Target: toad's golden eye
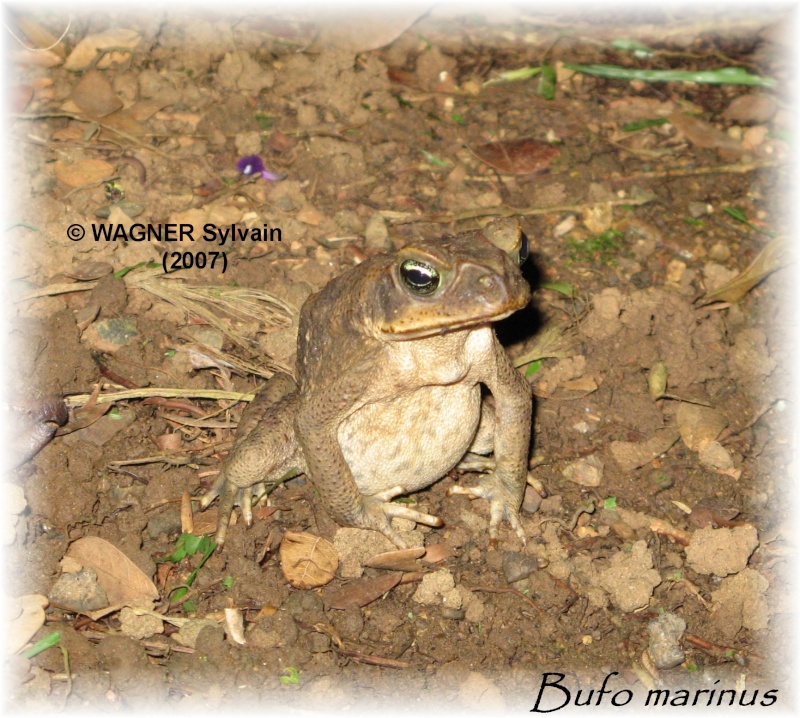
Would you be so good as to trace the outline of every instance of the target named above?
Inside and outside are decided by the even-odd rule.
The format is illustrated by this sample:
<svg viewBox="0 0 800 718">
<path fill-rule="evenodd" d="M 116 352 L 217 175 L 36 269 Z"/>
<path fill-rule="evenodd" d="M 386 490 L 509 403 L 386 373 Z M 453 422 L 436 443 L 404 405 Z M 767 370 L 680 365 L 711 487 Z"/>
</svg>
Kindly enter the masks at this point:
<svg viewBox="0 0 800 718">
<path fill-rule="evenodd" d="M 404 283 L 412 293 L 419 295 L 425 295 L 433 293 L 440 286 L 440 276 L 437 270 L 430 264 L 416 260 L 408 259 L 401 263 L 399 271 L 400 275 Z"/>
</svg>

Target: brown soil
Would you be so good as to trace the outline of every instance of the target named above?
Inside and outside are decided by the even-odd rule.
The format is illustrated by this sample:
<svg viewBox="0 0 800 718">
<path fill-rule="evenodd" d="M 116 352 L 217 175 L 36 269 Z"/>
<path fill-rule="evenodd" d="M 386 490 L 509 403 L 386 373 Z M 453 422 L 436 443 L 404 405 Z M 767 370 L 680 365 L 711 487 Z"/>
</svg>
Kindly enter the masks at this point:
<svg viewBox="0 0 800 718">
<path fill-rule="evenodd" d="M 536 398 L 532 471 L 548 497 L 527 489 L 522 521 L 530 540 L 524 549 L 509 530 L 495 550 L 488 547 L 486 506 L 445 491 L 466 476 L 450 475 L 414 498 L 446 521 L 443 529 L 422 529 L 427 547 L 443 544 L 448 555 L 362 608 L 330 609 L 333 593 L 386 570 L 344 568 L 322 589 L 295 590 L 282 574 L 277 547 L 285 531 L 306 531 L 333 540 L 337 529 L 302 476 L 276 489 L 252 528 L 233 524 L 226 546 L 199 570 L 188 611 L 167 601 L 197 564 L 198 556 L 158 567 L 181 533 L 181 495 L 200 496 L 223 456 L 203 449 L 229 439 L 243 404 L 186 398 L 221 427 L 186 425 L 197 414 L 140 400 L 118 401 L 108 414 L 73 432 L 81 413 L 10 477 L 28 501 L 10 534 L 9 594 L 52 597 L 36 640 L 58 630 L 69 657 L 69 677 L 59 649 L 11 659 L 12 701 L 27 709 L 271 706 L 326 710 L 366 707 L 532 708 L 544 673 L 564 673 L 570 689 L 599 689 L 608 673 L 611 690 L 632 690 L 634 707 L 657 685 L 690 692 L 710 689 L 777 691 L 778 704 L 788 704 L 787 478 L 791 444 L 788 328 L 794 321 L 789 272 L 780 269 L 733 304 L 702 304 L 702 295 L 745 269 L 784 223 L 788 175 L 785 136 L 796 120 L 783 92 L 790 77 L 783 16 L 677 17 L 654 10 L 654 17 L 520 14 L 489 22 L 441 13 L 395 20 L 396 33 L 375 25 L 356 41 L 313 19 L 176 15 L 151 19 L 93 14 L 75 20 L 48 68 L 26 56 L 13 66 L 17 114 L 10 124 L 10 169 L 20 201 L 10 218 L 12 370 L 14 407 L 49 397 L 114 392 L 128 386 L 252 391 L 262 380 L 250 373 L 193 367 L 186 346 L 210 343 L 258 367 L 292 366 L 297 310 L 309 294 L 364 257 L 417 239 L 471 228 L 499 213 L 520 214 L 534 253 L 526 271 L 536 291 L 534 305 L 499 328 L 512 356 L 545 357 L 530 378 Z M 132 635 L 118 610 L 94 621 L 56 604 L 52 594 L 69 544 L 86 535 L 106 539 L 157 584 L 162 615 L 214 619 L 187 648 L 178 642 L 171 624 L 146 637 Z M 193 257 L 225 250 L 227 266 L 179 271 L 191 283 L 262 288 L 294 307 L 292 324 L 272 331 L 255 321 L 236 325 L 251 341 L 243 347 L 144 289 L 109 273 L 177 251 Z M 280 228 L 282 241 L 226 243 L 94 242 L 97 210 L 119 203 L 121 192 L 135 222 L 191 224 L 198 238 L 206 225 Z M 728 85 L 612 80 L 571 73 L 562 62 L 708 70 L 735 65 L 779 80 L 773 90 Z M 123 109 L 87 111 L 76 88 L 90 69 L 67 70 L 63 61 L 82 39 L 109 28 L 131 28 L 142 36 L 134 51 L 100 58 L 91 94 Z M 557 143 L 560 153 L 534 174 L 495 172 L 471 151 L 484 143 L 524 138 Z M 656 668 L 648 625 L 665 612 L 686 622 L 675 645 L 685 653 L 674 668 Z M 555 100 L 538 96 L 538 78 L 483 87 L 497 73 L 546 62 L 557 68 Z M 285 180 L 240 177 L 236 159 L 254 153 Z M 26 447 L 43 421 L 16 407 L 11 414 L 18 444 Z M 644 61 L 610 45 L 622 36 L 659 50 Z M 243 646 L 223 628 L 226 607 L 244 618 Z M 669 122 L 625 133 L 625 123 L 669 117 Z M 30 298 L 31 290 L 66 283 L 66 293 Z M 58 37 L 64 19 L 52 15 L 36 21 Z M 665 391 L 647 391 L 659 367 L 666 371 Z M 73 223 L 88 230 L 80 243 L 64 236 Z M 694 407 L 711 407 L 698 426 L 686 418 Z M 116 462 L 160 455 L 163 459 L 122 466 Z M 751 224 L 739 223 L 725 208 L 742 211 Z M 575 288 L 572 297 L 551 287 L 558 282 Z M 109 222 L 131 222 L 117 207 Z"/>
</svg>

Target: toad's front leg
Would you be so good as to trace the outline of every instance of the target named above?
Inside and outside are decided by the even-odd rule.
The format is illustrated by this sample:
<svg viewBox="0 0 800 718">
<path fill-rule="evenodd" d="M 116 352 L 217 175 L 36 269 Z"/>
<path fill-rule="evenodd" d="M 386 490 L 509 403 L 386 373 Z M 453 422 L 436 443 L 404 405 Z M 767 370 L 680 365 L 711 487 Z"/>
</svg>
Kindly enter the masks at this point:
<svg viewBox="0 0 800 718">
<path fill-rule="evenodd" d="M 494 361 L 487 362 L 481 381 L 490 389 L 495 401 L 495 414 L 494 447 L 495 467 L 492 473 L 481 478 L 474 487 L 453 486 L 448 492 L 452 494 L 465 494 L 486 499 L 490 502 L 490 518 L 489 531 L 490 543 L 496 545 L 498 541 L 498 527 L 505 519 L 525 545 L 526 538 L 519 519 L 519 512 L 525 488 L 530 441 L 532 406 L 532 395 L 530 385 L 516 369 L 500 344 L 494 336 Z"/>
</svg>

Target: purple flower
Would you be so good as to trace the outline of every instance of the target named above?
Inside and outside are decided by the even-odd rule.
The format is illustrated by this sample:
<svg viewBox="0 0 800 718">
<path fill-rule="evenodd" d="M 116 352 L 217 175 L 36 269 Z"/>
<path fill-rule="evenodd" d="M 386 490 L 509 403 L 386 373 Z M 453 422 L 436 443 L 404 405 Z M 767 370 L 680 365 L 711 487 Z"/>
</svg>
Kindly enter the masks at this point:
<svg viewBox="0 0 800 718">
<path fill-rule="evenodd" d="M 276 174 L 266 169 L 262 160 L 257 154 L 240 158 L 237 162 L 237 168 L 243 176 L 250 176 L 260 174 L 263 179 L 270 181 L 280 181 L 286 177 L 285 173 Z"/>
</svg>

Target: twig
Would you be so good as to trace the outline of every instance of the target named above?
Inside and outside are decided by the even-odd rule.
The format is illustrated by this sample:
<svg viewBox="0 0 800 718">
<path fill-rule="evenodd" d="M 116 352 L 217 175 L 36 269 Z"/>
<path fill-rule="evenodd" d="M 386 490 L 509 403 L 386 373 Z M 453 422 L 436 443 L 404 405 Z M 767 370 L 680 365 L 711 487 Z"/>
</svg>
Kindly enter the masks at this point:
<svg viewBox="0 0 800 718">
<path fill-rule="evenodd" d="M 141 148 L 152 152 L 166 159 L 171 159 L 168 154 L 134 136 L 113 127 L 94 118 L 85 117 L 75 113 L 59 111 L 52 111 L 33 114 L 12 114 L 13 119 L 28 120 L 36 120 L 54 118 L 62 118 L 71 119 L 80 122 L 95 124 L 103 129 L 113 133 L 126 140 L 135 144 Z"/>
<path fill-rule="evenodd" d="M 112 403 L 119 401 L 152 397 L 160 397 L 171 398 L 180 397 L 219 400 L 230 400 L 235 402 L 244 401 L 252 401 L 255 396 L 255 393 L 245 393 L 214 389 L 194 389 L 160 388 L 149 387 L 102 394 L 97 397 L 97 404 Z M 77 394 L 65 398 L 65 403 L 70 407 L 76 407 L 84 405 L 91 396 L 87 394 Z"/>
<path fill-rule="evenodd" d="M 607 206 L 624 205 L 641 205 L 653 201 L 653 197 L 631 197 L 623 199 L 614 199 L 597 202 L 590 202 L 567 205 L 560 205 L 545 207 L 514 208 L 506 206 L 481 208 L 469 210 L 456 214 L 446 214 L 410 217 L 398 212 L 381 212 L 382 216 L 387 219 L 394 225 L 399 225 L 422 222 L 439 223 L 449 223 L 489 216 L 506 217 L 529 216 L 570 212 L 581 212 L 592 207 L 603 205 Z"/>
<path fill-rule="evenodd" d="M 742 174 L 764 168 L 778 166 L 783 163 L 777 160 L 759 160 L 751 162 L 727 164 L 692 168 L 683 168 L 632 173 L 626 173 L 625 175 L 608 177 L 610 182 L 621 182 L 645 179 L 659 179 L 718 174 Z"/>
</svg>

